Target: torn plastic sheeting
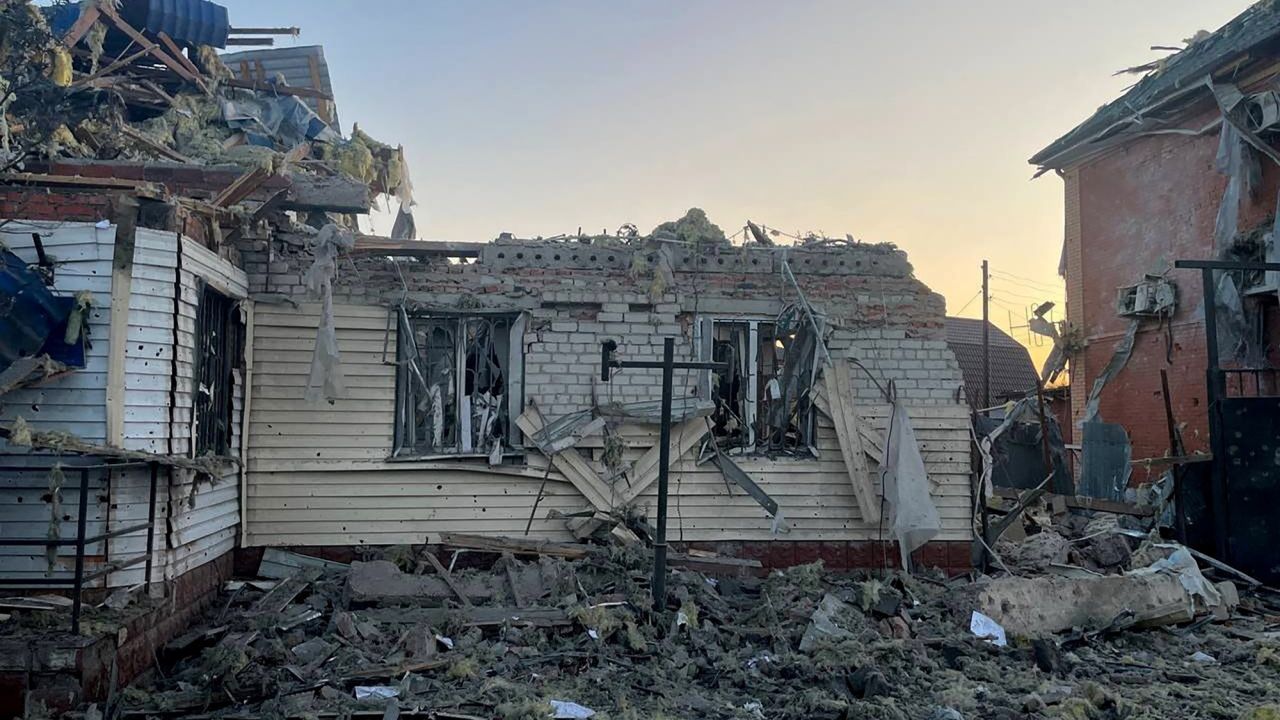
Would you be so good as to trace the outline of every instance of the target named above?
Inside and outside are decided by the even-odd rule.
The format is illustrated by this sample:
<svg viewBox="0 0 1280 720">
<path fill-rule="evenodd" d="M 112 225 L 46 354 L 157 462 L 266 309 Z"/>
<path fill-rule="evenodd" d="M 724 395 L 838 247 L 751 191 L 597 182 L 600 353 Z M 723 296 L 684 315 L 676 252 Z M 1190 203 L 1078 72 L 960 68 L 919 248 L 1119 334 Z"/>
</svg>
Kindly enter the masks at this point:
<svg viewBox="0 0 1280 720">
<path fill-rule="evenodd" d="M 292 148 L 305 141 L 312 140 L 331 143 L 342 141 L 341 136 L 331 128 L 313 111 L 295 96 L 286 95 L 276 96 L 257 94 L 250 99 L 243 97 L 235 100 L 225 99 L 222 106 L 224 120 L 230 128 L 244 131 L 249 135 L 264 135 L 276 143 Z"/>
<path fill-rule="evenodd" d="M 936 507 L 930 495 L 930 483 L 913 429 L 905 409 L 897 399 L 893 403 L 888 436 L 884 456 L 883 482 L 884 494 L 889 506 L 890 529 L 898 541 L 903 567 L 909 567 L 909 555 L 935 536 L 941 531 L 941 521 Z"/>
<path fill-rule="evenodd" d="M 997 621 L 977 611 L 972 611 L 970 629 L 974 636 L 998 647 L 1007 647 L 1007 638 L 1005 630 Z"/>
<path fill-rule="evenodd" d="M 572 701 L 558 700 L 549 700 L 552 714 L 549 716 L 555 720 L 584 720 L 595 716 L 595 711 Z"/>
<path fill-rule="evenodd" d="M 1118 341 L 1112 356 L 1103 370 L 1095 379 L 1087 400 L 1083 416 L 1082 423 L 1091 421 L 1097 418 L 1101 392 L 1109 381 L 1126 365 L 1131 355 L 1140 321 L 1137 317 L 1131 320 L 1124 336 Z"/>
<path fill-rule="evenodd" d="M 1220 134 L 1219 144 L 1215 160 L 1215 169 L 1229 179 L 1219 207 L 1215 222 L 1215 248 L 1218 254 L 1222 254 L 1230 245 L 1238 230 L 1239 207 L 1243 181 L 1242 141 L 1238 130 L 1231 124 L 1224 121 Z"/>
<path fill-rule="evenodd" d="M 1190 611 L 1194 614 L 1196 598 L 1200 599 L 1206 609 L 1222 604 L 1222 596 L 1218 589 L 1203 576 L 1195 560 L 1186 547 L 1177 546 L 1176 550 L 1168 557 L 1159 560 L 1147 567 L 1125 573 L 1131 576 L 1138 576 L 1159 573 L 1176 575 L 1187 594 Z"/>
<path fill-rule="evenodd" d="M 1219 272 L 1216 282 L 1215 303 L 1217 343 L 1224 358 L 1237 359 L 1243 356 L 1247 348 L 1248 328 L 1242 299 L 1236 285 L 1235 275 L 1230 272 Z"/>
<path fill-rule="evenodd" d="M 336 334 L 336 322 L 333 305 L 332 283 L 336 270 L 336 262 L 339 252 L 354 247 L 354 235 L 332 223 L 321 228 L 313 243 L 315 260 L 302 277 L 310 298 L 322 300 L 322 310 L 305 396 L 308 401 L 313 402 L 323 399 L 329 401 L 335 400 L 345 392 L 345 384 Z"/>
</svg>

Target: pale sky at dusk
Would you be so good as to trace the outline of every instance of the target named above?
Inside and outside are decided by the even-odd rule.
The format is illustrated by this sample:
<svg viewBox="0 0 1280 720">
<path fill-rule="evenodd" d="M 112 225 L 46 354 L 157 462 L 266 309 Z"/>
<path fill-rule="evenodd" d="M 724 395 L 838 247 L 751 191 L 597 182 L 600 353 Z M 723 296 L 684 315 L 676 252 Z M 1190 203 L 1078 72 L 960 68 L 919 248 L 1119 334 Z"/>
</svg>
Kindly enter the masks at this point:
<svg viewBox="0 0 1280 720">
<path fill-rule="evenodd" d="M 418 203 L 415 214 L 421 238 L 444 240 L 489 240 L 504 230 L 527 236 L 613 229 L 629 221 L 644 231 L 697 205 L 730 234 L 750 219 L 791 232 L 811 231 L 894 243 L 907 251 L 919 278 L 946 297 L 952 315 L 978 293 L 981 259 L 989 258 L 995 273 L 993 319 L 1007 327 L 1007 312 L 1062 293 L 1056 273 L 1062 237 L 1062 181 L 1051 175 L 1033 181 L 1025 160 L 1138 79 L 1112 72 L 1162 56 L 1150 45 L 1177 45 L 1200 29 L 1215 30 L 1250 4 L 1245 0 L 1010 0 L 873 2 L 714 0 L 683 2 L 552 1 L 532 2 L 335 2 L 225 0 L 234 26 L 299 25 L 302 36 L 276 42 L 324 45 L 345 134 L 353 121 L 379 140 L 406 146 Z M 981 306 L 974 300 L 962 314 L 978 318 Z M 386 235 L 391 223 L 379 217 L 373 229 Z"/>
</svg>

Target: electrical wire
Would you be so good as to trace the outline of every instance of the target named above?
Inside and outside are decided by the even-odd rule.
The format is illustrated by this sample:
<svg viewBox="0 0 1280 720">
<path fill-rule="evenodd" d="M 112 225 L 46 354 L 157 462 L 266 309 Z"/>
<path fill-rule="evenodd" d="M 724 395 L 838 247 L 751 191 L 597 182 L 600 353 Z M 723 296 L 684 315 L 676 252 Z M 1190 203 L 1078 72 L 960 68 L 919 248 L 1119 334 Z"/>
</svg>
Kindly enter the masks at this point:
<svg viewBox="0 0 1280 720">
<path fill-rule="evenodd" d="M 1037 284 L 1053 285 L 1055 283 L 1046 283 L 1045 281 L 1036 279 L 997 269 L 990 271 L 994 274 L 1004 275 L 1013 278 Z"/>
<path fill-rule="evenodd" d="M 1036 302 L 1042 302 L 1045 297 L 1044 295 L 1038 296 L 1033 296 L 1011 290 L 1003 287 L 993 286 L 992 290 L 999 292 L 1003 295 L 1010 295 L 1022 298 Z"/>
<path fill-rule="evenodd" d="M 1033 281 L 1027 281 L 996 271 L 991 271 L 990 275 L 1001 280 L 1026 288 L 1039 291 L 1048 291 L 1061 292 L 1063 288 L 1054 286 L 1044 283 L 1040 283 Z"/>
<path fill-rule="evenodd" d="M 954 315 L 959 315 L 972 304 L 974 300 L 981 296 L 983 290 L 979 289 L 959 310 L 954 313 Z"/>
</svg>

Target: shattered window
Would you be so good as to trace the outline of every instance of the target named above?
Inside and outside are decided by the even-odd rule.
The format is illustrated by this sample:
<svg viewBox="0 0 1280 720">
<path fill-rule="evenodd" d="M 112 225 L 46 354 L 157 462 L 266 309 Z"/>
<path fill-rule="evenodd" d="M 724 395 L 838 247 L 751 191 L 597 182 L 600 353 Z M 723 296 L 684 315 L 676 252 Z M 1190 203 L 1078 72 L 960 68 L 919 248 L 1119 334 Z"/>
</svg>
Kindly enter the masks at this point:
<svg viewBox="0 0 1280 720">
<path fill-rule="evenodd" d="M 522 373 L 522 320 L 514 315 L 450 316 L 402 316 L 399 325 L 398 359 L 396 457 L 454 453 L 485 454 L 498 461 L 504 449 L 513 446 L 512 407 L 519 408 L 520 398 L 517 389 Z"/>
<path fill-rule="evenodd" d="M 193 413 L 195 455 L 230 455 L 233 415 L 234 372 L 243 356 L 243 328 L 235 301 L 205 285 L 201 292 L 195 329 L 196 354 L 195 359 L 196 382 Z"/>
<path fill-rule="evenodd" d="M 794 452 L 808 453 L 813 429 L 812 404 L 809 395 L 813 375 L 815 346 L 810 333 L 801 328 L 797 331 L 774 322 L 753 320 L 714 320 L 709 323 L 710 353 L 713 361 L 728 363 L 728 370 L 712 373 L 711 396 L 716 407 L 712 417 L 713 430 L 722 447 L 739 449 L 745 452 L 783 453 Z"/>
</svg>

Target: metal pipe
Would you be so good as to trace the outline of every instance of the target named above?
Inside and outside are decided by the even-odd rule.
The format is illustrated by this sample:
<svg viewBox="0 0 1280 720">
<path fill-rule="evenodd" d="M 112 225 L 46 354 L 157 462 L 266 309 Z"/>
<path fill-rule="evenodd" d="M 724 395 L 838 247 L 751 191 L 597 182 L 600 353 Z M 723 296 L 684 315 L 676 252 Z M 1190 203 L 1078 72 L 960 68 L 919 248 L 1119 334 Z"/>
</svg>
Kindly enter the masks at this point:
<svg viewBox="0 0 1280 720">
<path fill-rule="evenodd" d="M 654 606 L 655 610 L 660 612 L 665 608 L 666 592 L 666 541 L 670 452 L 671 415 L 673 388 L 674 338 L 664 338 L 663 357 L 662 403 L 659 448 L 658 501 L 658 512 L 656 536 L 654 546 L 654 567 L 652 587 Z"/>
<path fill-rule="evenodd" d="M 80 493 L 78 501 L 77 536 L 75 563 L 72 617 L 71 622 L 71 634 L 79 634 L 80 618 L 82 606 L 82 598 L 84 575 L 84 570 L 86 523 L 87 519 L 88 482 L 89 474 L 87 469 L 82 469 L 80 475 Z"/>
<path fill-rule="evenodd" d="M 151 463 L 150 478 L 149 510 L 148 515 L 146 553 L 145 581 L 148 586 L 152 580 L 152 572 L 154 537 L 156 510 L 156 504 L 158 469 L 158 463 Z"/>
<path fill-rule="evenodd" d="M 982 264 L 982 270 L 983 318 L 982 337 L 983 407 L 991 407 L 989 356 L 989 274 L 988 260 L 984 260 Z"/>
</svg>

